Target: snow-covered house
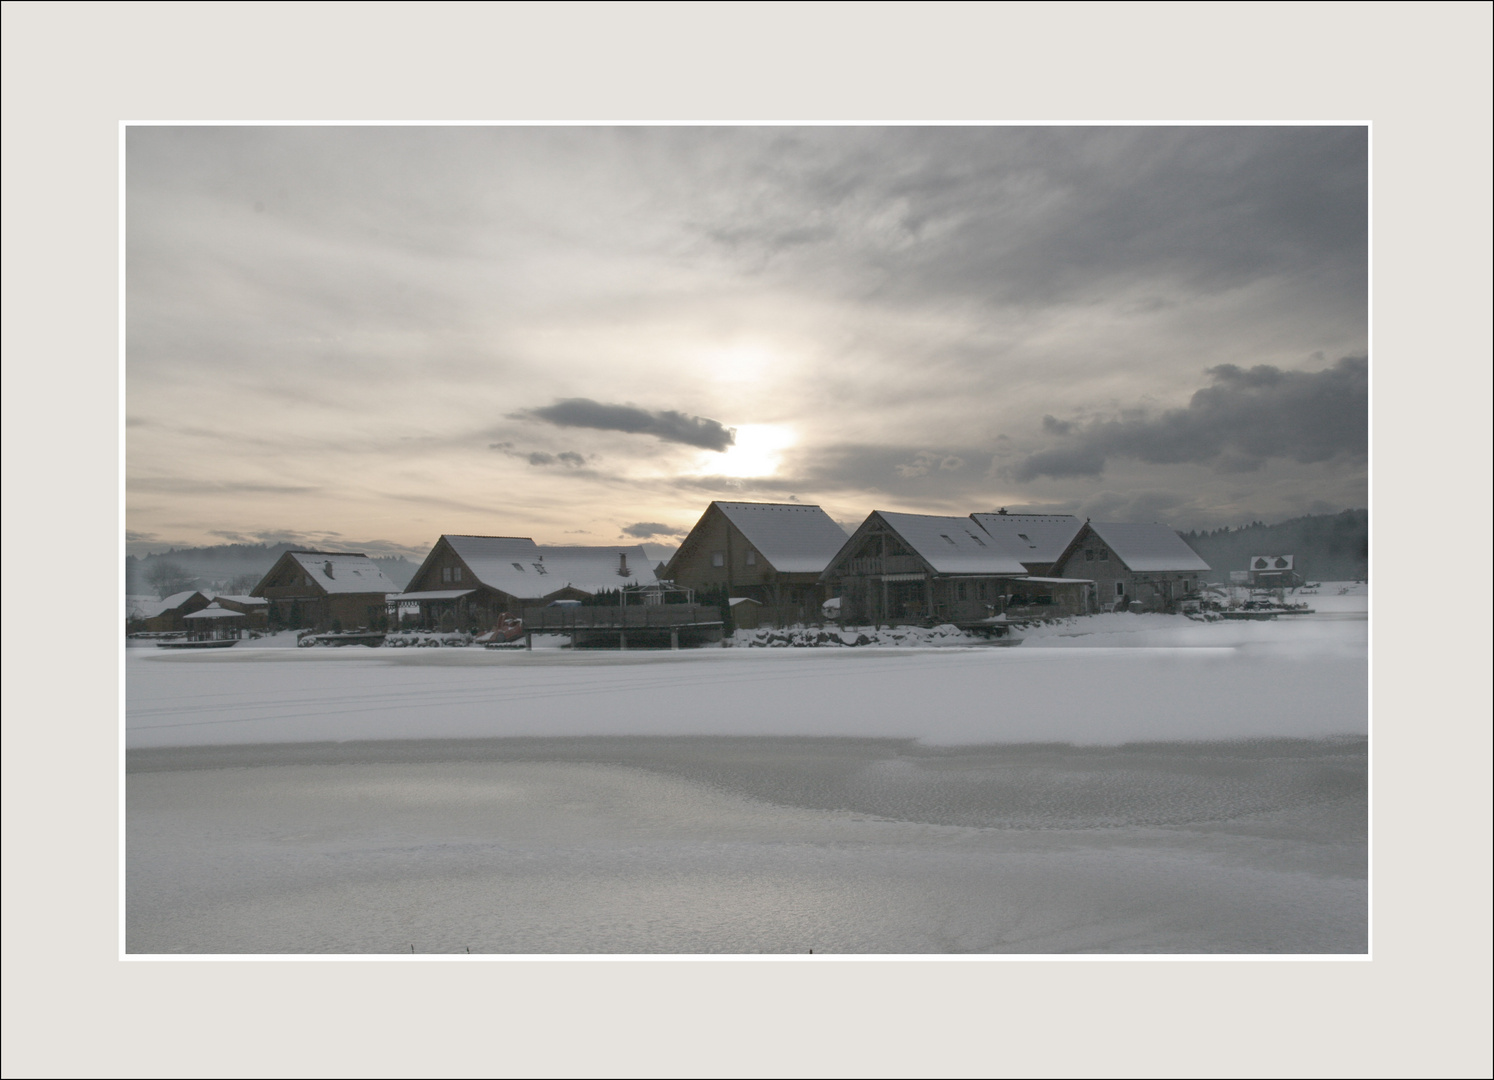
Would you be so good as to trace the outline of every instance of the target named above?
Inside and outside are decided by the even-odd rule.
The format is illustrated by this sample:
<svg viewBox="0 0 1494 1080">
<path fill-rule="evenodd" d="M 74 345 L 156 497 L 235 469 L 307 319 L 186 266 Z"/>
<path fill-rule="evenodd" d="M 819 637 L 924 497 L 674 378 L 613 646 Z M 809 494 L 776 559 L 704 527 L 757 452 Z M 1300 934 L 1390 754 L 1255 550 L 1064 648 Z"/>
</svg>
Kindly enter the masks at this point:
<svg viewBox="0 0 1494 1080">
<path fill-rule="evenodd" d="M 529 538 L 447 534 L 440 537 L 403 591 L 388 598 L 405 615 L 413 615 L 421 625 L 437 625 L 447 621 L 460 628 L 490 628 L 502 613 L 518 613 L 525 606 L 542 606 L 558 600 L 586 600 L 602 592 L 657 584 L 656 574 L 642 545 L 590 546 L 539 545 Z"/>
<path fill-rule="evenodd" d="M 164 632 L 182 631 L 185 626 L 183 621 L 186 615 L 206 608 L 212 601 L 208 596 L 197 590 L 185 590 L 158 600 L 153 598 L 136 596 L 127 598 L 127 627 L 133 631 Z"/>
<path fill-rule="evenodd" d="M 976 513 L 969 515 L 984 531 L 1015 552 L 1029 573 L 1035 575 L 1049 575 L 1054 564 L 1084 524 L 1077 516 L 1066 514 L 1008 514 L 1004 509 L 989 513 Z"/>
<path fill-rule="evenodd" d="M 1052 573 L 1059 578 L 1087 579 L 1094 582 L 1094 601 L 1099 608 L 1121 610 L 1135 606 L 1141 611 L 1170 611 L 1179 600 L 1196 595 L 1201 576 L 1211 568 L 1172 528 L 1162 524 L 1142 524 L 1087 521 L 1055 562 Z"/>
<path fill-rule="evenodd" d="M 363 554 L 310 551 L 286 551 L 276 562 L 250 593 L 250 597 L 268 600 L 270 620 L 289 627 L 355 629 L 381 626 L 385 617 L 387 595 L 400 591 L 383 573 L 376 563 Z"/>
<path fill-rule="evenodd" d="M 269 603 L 268 599 L 246 595 L 218 594 L 213 596 L 213 602 L 226 610 L 238 612 L 246 616 L 244 625 L 251 628 L 260 629 L 267 625 Z"/>
<path fill-rule="evenodd" d="M 849 539 L 824 572 L 823 580 L 841 600 L 841 619 L 847 623 L 914 623 L 927 621 L 974 622 L 1003 612 L 1013 581 L 1028 574 L 1016 553 L 984 530 L 970 518 L 873 511 Z"/>
<path fill-rule="evenodd" d="M 846 532 L 817 505 L 712 501 L 665 568 L 663 576 L 681 586 L 699 591 L 725 588 L 727 596 L 750 599 L 767 608 L 764 617 L 808 619 L 816 616 L 824 596 L 819 578 L 846 540 Z"/>
</svg>

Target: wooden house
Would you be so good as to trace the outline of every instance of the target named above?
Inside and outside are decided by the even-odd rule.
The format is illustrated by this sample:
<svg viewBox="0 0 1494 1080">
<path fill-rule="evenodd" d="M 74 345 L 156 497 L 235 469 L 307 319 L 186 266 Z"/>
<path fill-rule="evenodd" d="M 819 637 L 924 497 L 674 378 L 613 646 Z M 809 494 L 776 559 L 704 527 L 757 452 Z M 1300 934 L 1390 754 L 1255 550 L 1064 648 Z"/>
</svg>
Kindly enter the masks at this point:
<svg viewBox="0 0 1494 1080">
<path fill-rule="evenodd" d="M 818 617 L 821 603 L 826 597 L 820 576 L 847 540 L 845 532 L 817 505 L 712 501 L 667 565 L 663 576 L 681 586 L 698 591 L 724 589 L 728 597 L 750 599 L 762 606 L 757 615 L 763 621 L 801 621 Z"/>
<path fill-rule="evenodd" d="M 339 627 L 343 629 L 370 628 L 382 625 L 385 617 L 387 596 L 399 590 L 365 554 L 308 551 L 287 551 L 281 556 L 251 592 L 250 597 L 268 600 L 270 621 L 286 627 L 324 630 Z"/>
<path fill-rule="evenodd" d="M 1053 570 L 1055 577 L 1087 579 L 1094 583 L 1093 601 L 1099 610 L 1172 611 L 1179 601 L 1196 595 L 1201 578 L 1211 568 L 1167 525 L 1096 522 L 1086 522 L 1056 561 Z"/>
<path fill-rule="evenodd" d="M 269 600 L 245 595 L 220 594 L 213 597 L 213 602 L 226 610 L 238 612 L 246 616 L 243 626 L 253 629 L 266 629 L 268 621 Z"/>
<path fill-rule="evenodd" d="M 972 623 L 1003 613 L 1013 582 L 1028 575 L 1017 555 L 989 535 L 969 517 L 937 516 L 874 511 L 848 540 L 826 570 L 822 578 L 841 600 L 841 620 L 848 625 L 939 622 Z"/>
<path fill-rule="evenodd" d="M 402 592 L 389 598 L 390 604 L 397 607 L 402 621 L 413 621 L 419 626 L 464 629 L 490 629 L 504 612 L 517 615 L 525 607 L 545 606 L 559 600 L 587 601 L 602 592 L 655 585 L 658 580 L 642 545 L 590 546 L 540 546 L 530 538 L 462 535 L 442 535 Z"/>
<path fill-rule="evenodd" d="M 127 620 L 127 627 L 132 631 L 143 631 L 155 633 L 180 632 L 186 628 L 185 616 L 208 607 L 212 599 L 198 590 L 186 590 L 158 600 L 138 600 L 131 604 Z"/>
<path fill-rule="evenodd" d="M 1009 514 L 1003 509 L 990 513 L 975 513 L 970 515 L 982 529 L 1014 552 L 1031 575 L 1049 575 L 1055 564 L 1084 523 L 1072 514 Z"/>
</svg>

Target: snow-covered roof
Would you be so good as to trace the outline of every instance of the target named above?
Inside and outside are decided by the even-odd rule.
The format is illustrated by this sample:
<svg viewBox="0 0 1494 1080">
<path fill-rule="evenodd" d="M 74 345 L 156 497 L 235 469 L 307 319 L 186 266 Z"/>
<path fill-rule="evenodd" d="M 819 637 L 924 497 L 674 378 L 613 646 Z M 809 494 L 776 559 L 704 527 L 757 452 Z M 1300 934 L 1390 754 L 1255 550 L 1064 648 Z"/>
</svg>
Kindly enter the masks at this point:
<svg viewBox="0 0 1494 1080">
<path fill-rule="evenodd" d="M 970 515 L 982 529 L 1018 555 L 1024 563 L 1052 563 L 1057 560 L 1082 527 L 1084 522 L 1072 515 L 976 513 Z"/>
<path fill-rule="evenodd" d="M 940 574 L 977 574 L 1026 575 L 1026 570 L 1019 558 L 997 542 L 969 517 L 923 515 L 878 511 L 878 515 L 894 530 L 901 539 Z"/>
<path fill-rule="evenodd" d="M 520 599 L 538 599 L 568 587 L 590 594 L 627 585 L 657 583 L 655 572 L 642 545 L 621 545 L 605 547 L 577 546 L 539 546 L 528 538 L 445 535 L 445 540 L 482 584 Z M 625 576 L 618 571 L 625 567 L 630 572 Z"/>
<path fill-rule="evenodd" d="M 199 590 L 185 590 L 160 599 L 148 596 L 136 595 L 127 597 L 127 611 L 130 618 L 139 619 L 152 618 L 179 607 L 194 597 L 200 595 Z"/>
<path fill-rule="evenodd" d="M 1022 579 L 1024 583 L 1068 585 L 1095 584 L 1092 579 L 1046 577 L 1032 576 L 1027 576 Z"/>
<path fill-rule="evenodd" d="M 776 571 L 783 573 L 818 573 L 823 572 L 848 539 L 846 533 L 817 505 L 717 502 L 716 505 Z"/>
<path fill-rule="evenodd" d="M 200 610 L 186 615 L 184 619 L 245 618 L 245 613 L 224 609 L 215 602 Z"/>
<path fill-rule="evenodd" d="M 1207 563 L 1200 557 L 1168 526 L 1154 523 L 1146 524 L 1102 522 L 1090 522 L 1089 526 L 1101 540 L 1113 550 L 1130 571 L 1137 572 L 1203 571 L 1211 569 Z"/>
<path fill-rule="evenodd" d="M 288 554 L 322 590 L 328 593 L 392 593 L 400 591 L 383 573 L 375 562 L 362 554 L 311 552 L 289 552 Z"/>
<path fill-rule="evenodd" d="M 269 601 L 265 598 L 258 598 L 244 595 L 216 594 L 213 598 L 215 602 L 225 600 L 235 603 L 246 605 L 255 606 L 268 605 Z"/>
<path fill-rule="evenodd" d="M 452 600 L 469 595 L 476 590 L 470 589 L 464 590 L 431 590 L 388 595 L 387 600 L 395 603 Z"/>
</svg>

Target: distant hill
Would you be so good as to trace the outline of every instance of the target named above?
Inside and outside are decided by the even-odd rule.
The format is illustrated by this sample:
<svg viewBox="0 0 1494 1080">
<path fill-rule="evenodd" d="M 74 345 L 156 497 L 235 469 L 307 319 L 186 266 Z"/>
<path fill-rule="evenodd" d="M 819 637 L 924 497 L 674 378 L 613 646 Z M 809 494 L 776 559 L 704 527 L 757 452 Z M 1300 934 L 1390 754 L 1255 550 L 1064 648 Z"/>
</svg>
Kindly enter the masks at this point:
<svg viewBox="0 0 1494 1080">
<path fill-rule="evenodd" d="M 304 545 L 280 543 L 272 545 L 229 544 L 195 548 L 175 549 L 142 557 L 128 556 L 125 563 L 126 595 L 159 595 L 163 585 L 169 593 L 190 589 L 226 593 L 248 593 L 285 551 L 305 549 Z M 419 566 L 403 556 L 370 557 L 396 586 L 404 588 Z"/>
<path fill-rule="evenodd" d="M 1227 581 L 1229 571 L 1246 569 L 1250 557 L 1258 555 L 1294 555 L 1296 573 L 1310 580 L 1368 580 L 1368 510 L 1348 510 L 1336 515 L 1314 515 L 1297 518 L 1273 525 L 1256 522 L 1246 526 L 1202 532 L 1191 531 L 1179 534 L 1214 570 L 1211 580 Z"/>
</svg>

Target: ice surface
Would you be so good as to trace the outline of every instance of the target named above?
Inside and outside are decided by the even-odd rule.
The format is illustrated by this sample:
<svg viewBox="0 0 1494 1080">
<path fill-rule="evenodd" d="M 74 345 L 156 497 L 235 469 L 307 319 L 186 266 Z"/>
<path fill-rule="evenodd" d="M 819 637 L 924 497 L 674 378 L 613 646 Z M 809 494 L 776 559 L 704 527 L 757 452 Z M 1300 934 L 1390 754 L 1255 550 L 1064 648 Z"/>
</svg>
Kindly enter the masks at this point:
<svg viewBox="0 0 1494 1080">
<path fill-rule="evenodd" d="M 1341 610 L 1280 622 L 1195 623 L 1179 617 L 1107 615 L 1040 626 L 1020 648 L 699 649 L 678 652 L 448 649 L 294 649 L 290 634 L 201 655 L 133 649 L 126 655 L 126 946 L 129 952 L 776 953 L 1360 953 L 1367 948 L 1367 597 L 1333 591 Z"/>
<path fill-rule="evenodd" d="M 906 742 L 863 740 L 621 738 L 507 740 L 153 750 L 131 754 L 128 781 L 127 948 L 129 952 L 607 953 L 1362 952 L 1366 946 L 1365 746 L 1355 739 L 1078 750 L 1048 746 L 931 751 Z"/>
</svg>

